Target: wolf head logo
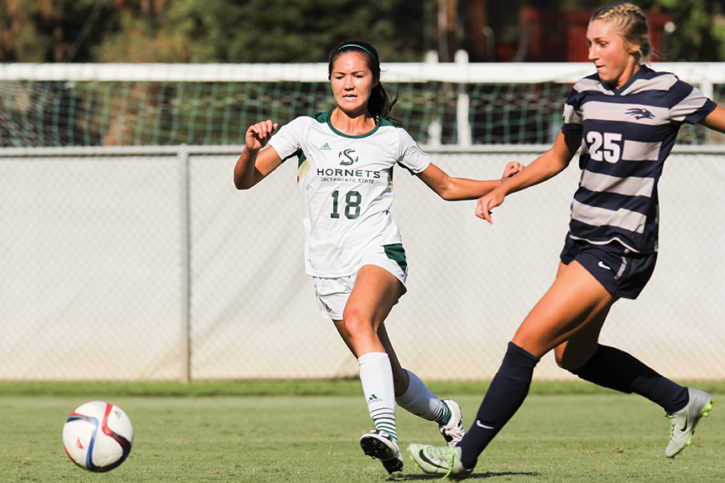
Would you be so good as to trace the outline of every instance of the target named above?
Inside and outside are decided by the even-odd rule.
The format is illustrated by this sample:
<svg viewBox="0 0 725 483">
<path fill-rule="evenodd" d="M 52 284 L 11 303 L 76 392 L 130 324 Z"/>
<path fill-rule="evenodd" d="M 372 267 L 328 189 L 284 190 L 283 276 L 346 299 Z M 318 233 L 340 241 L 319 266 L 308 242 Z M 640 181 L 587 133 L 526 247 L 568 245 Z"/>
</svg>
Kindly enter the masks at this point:
<svg viewBox="0 0 725 483">
<path fill-rule="evenodd" d="M 626 111 L 626 114 L 634 116 L 636 120 L 647 119 L 654 119 L 654 114 L 650 111 L 645 108 L 631 108 Z"/>
</svg>

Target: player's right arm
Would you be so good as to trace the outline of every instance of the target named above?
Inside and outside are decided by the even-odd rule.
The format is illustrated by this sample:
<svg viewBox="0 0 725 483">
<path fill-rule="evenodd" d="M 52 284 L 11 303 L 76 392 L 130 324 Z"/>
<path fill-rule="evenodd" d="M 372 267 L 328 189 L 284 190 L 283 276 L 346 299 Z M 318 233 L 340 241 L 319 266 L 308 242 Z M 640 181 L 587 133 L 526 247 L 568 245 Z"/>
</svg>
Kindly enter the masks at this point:
<svg viewBox="0 0 725 483">
<path fill-rule="evenodd" d="M 566 168 L 581 144 L 581 134 L 564 134 L 560 132 L 551 148 L 514 176 L 508 178 L 492 191 L 480 198 L 477 203 L 476 216 L 492 223 L 491 214 L 492 209 L 502 204 L 506 195 L 529 187 L 544 181 L 554 176 Z"/>
<path fill-rule="evenodd" d="M 248 189 L 257 184 L 281 164 L 282 160 L 273 147 L 262 149 L 267 143 L 279 125 L 270 120 L 266 120 L 250 126 L 245 133 L 245 146 L 234 168 L 234 182 L 237 189 Z"/>
</svg>

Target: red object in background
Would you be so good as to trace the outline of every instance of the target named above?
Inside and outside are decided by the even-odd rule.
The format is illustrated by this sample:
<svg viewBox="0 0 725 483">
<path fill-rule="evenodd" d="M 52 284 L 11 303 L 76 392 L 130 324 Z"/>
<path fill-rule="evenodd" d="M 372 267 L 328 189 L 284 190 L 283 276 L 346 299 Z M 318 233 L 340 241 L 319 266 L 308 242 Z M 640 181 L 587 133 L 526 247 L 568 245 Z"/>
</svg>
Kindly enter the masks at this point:
<svg viewBox="0 0 725 483">
<path fill-rule="evenodd" d="M 522 7 L 519 14 L 520 22 L 519 47 L 515 60 L 534 62 L 588 62 L 588 49 L 586 39 L 586 32 L 591 12 L 578 10 L 566 11 L 561 11 L 550 9 L 539 9 L 531 7 Z M 664 39 L 664 29 L 666 24 L 671 21 L 671 16 L 666 14 L 648 14 L 647 18 L 649 26 L 649 32 L 653 50 L 650 61 L 660 61 L 665 50 Z"/>
</svg>

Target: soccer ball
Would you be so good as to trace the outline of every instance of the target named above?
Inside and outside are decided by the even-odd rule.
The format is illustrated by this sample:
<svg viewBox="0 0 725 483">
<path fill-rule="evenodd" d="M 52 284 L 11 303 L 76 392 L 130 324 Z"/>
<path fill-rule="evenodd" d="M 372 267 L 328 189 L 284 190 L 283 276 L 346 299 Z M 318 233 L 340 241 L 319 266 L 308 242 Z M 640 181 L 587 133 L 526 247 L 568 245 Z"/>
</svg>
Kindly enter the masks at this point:
<svg viewBox="0 0 725 483">
<path fill-rule="evenodd" d="M 63 446 L 70 459 L 80 467 L 93 472 L 105 472 L 113 469 L 120 465 L 128 456 L 131 450 L 134 434 L 132 423 L 126 413 L 119 407 L 108 402 L 100 401 L 92 401 L 81 405 L 72 412 L 64 425 L 62 433 Z"/>
</svg>

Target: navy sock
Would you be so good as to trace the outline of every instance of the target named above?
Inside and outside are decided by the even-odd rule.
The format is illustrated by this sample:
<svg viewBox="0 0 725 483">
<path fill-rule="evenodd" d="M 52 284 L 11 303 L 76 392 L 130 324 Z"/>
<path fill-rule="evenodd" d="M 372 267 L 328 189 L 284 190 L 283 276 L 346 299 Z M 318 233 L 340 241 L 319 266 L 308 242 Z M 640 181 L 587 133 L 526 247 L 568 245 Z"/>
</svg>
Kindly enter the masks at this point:
<svg viewBox="0 0 725 483">
<path fill-rule="evenodd" d="M 461 461 L 464 467 L 471 469 L 475 467 L 478 457 L 488 444 L 521 406 L 528 392 L 532 378 L 534 369 L 539 359 L 516 345 L 510 342 L 506 353 L 499 369 L 489 387 L 478 411 L 476 419 L 471 427 L 458 445 L 462 450 Z"/>
<path fill-rule="evenodd" d="M 662 376 L 629 354 L 613 347 L 599 345 L 595 353 L 580 369 L 570 371 L 582 379 L 626 393 L 635 393 L 641 395 L 663 407 L 667 413 L 673 413 L 685 406 L 689 399 L 689 394 L 687 389 Z"/>
</svg>

